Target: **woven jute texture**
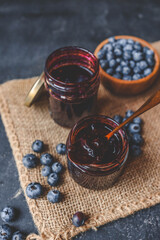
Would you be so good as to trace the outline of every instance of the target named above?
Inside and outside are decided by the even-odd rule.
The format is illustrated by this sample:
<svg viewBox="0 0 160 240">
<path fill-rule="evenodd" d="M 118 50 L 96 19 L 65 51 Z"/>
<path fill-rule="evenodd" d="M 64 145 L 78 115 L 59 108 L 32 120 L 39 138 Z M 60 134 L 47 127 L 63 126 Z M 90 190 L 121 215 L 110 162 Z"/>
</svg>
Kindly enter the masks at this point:
<svg viewBox="0 0 160 240">
<path fill-rule="evenodd" d="M 61 142 L 65 142 L 70 129 L 59 127 L 51 118 L 48 109 L 48 101 L 45 95 L 35 104 L 30 109 L 24 106 L 24 99 L 26 94 L 37 78 L 28 79 L 13 80 L 0 86 L 0 110 L 2 119 L 12 148 L 19 174 L 20 183 L 25 193 L 26 186 L 31 182 L 40 182 L 45 188 L 45 196 L 36 200 L 32 200 L 26 197 L 29 208 L 40 235 L 31 234 L 27 239 L 29 240 L 38 239 L 44 240 L 63 239 L 70 239 L 79 233 L 91 228 L 95 229 L 99 226 L 119 218 L 125 217 L 141 209 L 149 207 L 160 202 L 160 126 L 160 105 L 156 107 L 143 115 L 144 122 L 143 131 L 143 135 L 145 139 L 142 156 L 138 158 L 129 160 L 124 172 L 117 183 L 111 189 L 100 191 L 96 191 L 85 189 L 74 182 L 67 171 L 66 156 L 58 156 L 55 150 L 56 145 Z M 31 143 L 36 139 L 42 139 L 48 147 L 47 151 L 54 155 L 56 159 L 62 163 L 66 169 L 62 176 L 61 184 L 57 188 L 63 195 L 63 201 L 56 204 L 52 204 L 47 201 L 46 194 L 51 188 L 47 183 L 46 178 L 42 177 L 41 172 L 41 166 L 34 169 L 29 170 L 24 167 L 22 163 L 22 157 L 26 154 L 32 152 L 31 147 Z M 98 110 L 100 114 L 104 114 L 112 117 L 115 114 L 124 114 L 127 109 L 131 109 L 135 110 L 154 92 L 160 87 L 160 81 L 158 80 L 151 89 L 142 95 L 134 97 L 120 97 L 114 96 L 101 86 L 100 86 L 98 98 Z M 78 211 L 83 211 L 88 217 L 85 225 L 78 228 L 74 227 L 71 222 L 72 214 Z M 160 42 L 153 45 L 160 51 Z"/>
</svg>

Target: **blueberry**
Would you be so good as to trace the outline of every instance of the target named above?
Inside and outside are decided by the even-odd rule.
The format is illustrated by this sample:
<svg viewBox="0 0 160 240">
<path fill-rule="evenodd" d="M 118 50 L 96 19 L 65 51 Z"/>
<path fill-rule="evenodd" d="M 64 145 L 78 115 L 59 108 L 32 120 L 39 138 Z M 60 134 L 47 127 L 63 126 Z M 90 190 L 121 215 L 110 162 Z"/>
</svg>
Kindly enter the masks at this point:
<svg viewBox="0 0 160 240">
<path fill-rule="evenodd" d="M 119 42 L 114 42 L 116 43 L 113 43 L 114 49 L 117 49 L 122 50 L 122 48 L 121 44 L 117 43 Z"/>
<path fill-rule="evenodd" d="M 115 58 L 114 57 L 114 56 L 113 52 L 107 52 L 106 55 L 106 59 L 109 61 Z"/>
<path fill-rule="evenodd" d="M 26 189 L 26 194 L 29 198 L 34 199 L 36 199 L 40 197 L 40 195 L 41 197 L 43 193 L 43 189 L 41 184 L 36 182 L 33 182 L 29 184 Z"/>
<path fill-rule="evenodd" d="M 149 48 L 147 47 L 143 47 L 143 51 L 146 55 L 147 50 L 149 50 Z"/>
<path fill-rule="evenodd" d="M 113 68 L 108 68 L 106 71 L 106 73 L 110 74 L 108 75 L 113 75 L 114 71 Z"/>
<path fill-rule="evenodd" d="M 123 60 L 120 58 L 116 58 L 116 62 L 119 63 Z"/>
<path fill-rule="evenodd" d="M 61 163 L 57 162 L 55 162 L 52 166 L 52 171 L 56 173 L 60 173 L 62 171 L 63 167 Z"/>
<path fill-rule="evenodd" d="M 126 44 L 123 49 L 125 51 L 132 51 L 133 49 L 133 45 L 129 44 Z"/>
<path fill-rule="evenodd" d="M 132 143 L 136 145 L 142 145 L 143 144 L 143 140 L 142 136 L 138 133 L 134 134 L 132 136 Z"/>
<path fill-rule="evenodd" d="M 122 60 L 121 62 L 121 66 L 124 67 L 129 65 L 129 62 L 127 61 Z"/>
<path fill-rule="evenodd" d="M 144 60 L 143 59 L 143 53 L 139 51 L 133 51 L 133 55 L 132 53 L 133 57 L 133 60 L 137 62 L 138 61 Z"/>
<path fill-rule="evenodd" d="M 148 66 L 147 62 L 144 60 L 143 60 L 139 62 L 139 66 L 141 70 L 143 70 L 147 68 Z"/>
<path fill-rule="evenodd" d="M 155 61 L 154 58 L 150 57 L 147 57 L 146 60 L 149 66 L 152 67 L 155 65 Z"/>
<path fill-rule="evenodd" d="M 147 75 L 151 74 L 152 70 L 151 68 L 146 68 L 144 71 L 144 76 L 149 76 Z"/>
<path fill-rule="evenodd" d="M 56 203 L 60 201 L 61 195 L 59 191 L 57 190 L 50 190 L 47 195 L 47 197 L 48 201 L 52 203 Z"/>
<path fill-rule="evenodd" d="M 127 40 L 128 44 L 134 45 L 132 44 L 134 44 L 134 40 L 133 39 L 129 39 Z"/>
<path fill-rule="evenodd" d="M 59 178 L 58 174 L 56 173 L 52 173 L 48 176 L 48 180 L 47 181 L 50 186 L 56 186 L 58 184 Z"/>
<path fill-rule="evenodd" d="M 11 238 L 12 234 L 12 230 L 10 226 L 6 224 L 2 225 L 0 227 L 0 240 L 9 240 Z"/>
<path fill-rule="evenodd" d="M 140 124 L 141 126 L 142 122 L 142 119 L 139 117 L 137 117 L 133 119 L 133 123 Z"/>
<path fill-rule="evenodd" d="M 123 80 L 131 81 L 132 80 L 132 76 L 130 75 L 125 75 L 124 77 L 123 75 Z"/>
<path fill-rule="evenodd" d="M 125 114 L 125 117 L 128 118 L 134 114 L 135 113 L 131 110 L 127 110 Z"/>
<path fill-rule="evenodd" d="M 112 51 L 113 49 L 113 47 L 111 43 L 108 43 L 103 46 L 103 50 L 104 52 L 108 51 Z"/>
<path fill-rule="evenodd" d="M 40 160 L 41 164 L 44 165 L 48 165 L 49 166 L 53 164 L 54 159 L 52 155 L 48 153 L 45 153 L 41 155 Z"/>
<path fill-rule="evenodd" d="M 99 62 L 101 67 L 105 70 L 106 69 L 108 65 L 108 61 L 106 60 L 100 60 Z"/>
<path fill-rule="evenodd" d="M 118 42 L 121 46 L 125 46 L 127 44 L 127 40 L 125 39 L 119 39 Z"/>
<path fill-rule="evenodd" d="M 145 53 L 147 57 L 148 56 L 149 56 L 153 57 L 154 55 L 154 51 L 150 50 L 152 49 L 147 49 Z"/>
<path fill-rule="evenodd" d="M 35 156 L 37 155 L 32 154 L 28 154 L 24 156 L 22 160 L 23 161 L 23 165 L 28 168 L 34 168 L 38 165 L 39 161 L 39 159 Z"/>
<path fill-rule="evenodd" d="M 1 217 L 4 222 L 10 222 L 14 220 L 16 215 L 16 212 L 14 208 L 9 206 L 5 207 L 1 212 Z"/>
<path fill-rule="evenodd" d="M 134 49 L 138 51 L 142 51 L 143 50 L 142 46 L 139 42 L 135 42 L 134 47 Z"/>
<path fill-rule="evenodd" d="M 128 128 L 129 124 L 128 122 L 127 124 L 125 124 L 124 128 Z M 127 117 L 123 118 L 122 122 L 126 121 L 127 119 Z"/>
<path fill-rule="evenodd" d="M 118 79 L 122 79 L 122 75 L 120 73 L 116 73 L 112 75 L 113 77 Z"/>
<path fill-rule="evenodd" d="M 142 78 L 140 74 L 136 73 L 138 74 L 134 74 L 132 77 L 133 80 L 138 80 Z"/>
<path fill-rule="evenodd" d="M 83 225 L 84 225 L 85 219 L 85 217 L 83 213 L 81 212 L 76 212 L 73 216 L 72 221 L 73 225 L 77 226 L 75 227 L 79 227 Z"/>
<path fill-rule="evenodd" d="M 42 176 L 46 177 L 50 175 L 52 172 L 52 168 L 49 166 L 44 166 L 41 171 L 42 175 Z"/>
<path fill-rule="evenodd" d="M 141 71 L 140 67 L 136 66 L 133 68 L 133 72 L 134 74 L 141 73 Z"/>
<path fill-rule="evenodd" d="M 113 118 L 114 120 L 120 124 L 122 122 L 123 118 L 121 115 L 115 115 Z"/>
<path fill-rule="evenodd" d="M 19 231 L 15 231 L 17 232 L 14 232 L 12 236 L 12 240 L 25 240 L 25 238 L 24 234 L 23 234 Z"/>
<path fill-rule="evenodd" d="M 141 155 L 142 151 L 140 147 L 141 146 L 135 145 L 131 145 L 130 148 L 130 152 L 133 157 L 137 157 Z"/>
<path fill-rule="evenodd" d="M 128 67 L 127 66 L 123 67 L 122 71 L 123 75 L 129 75 L 131 71 L 132 70 Z"/>
<path fill-rule="evenodd" d="M 140 133 L 141 132 L 141 128 L 139 124 L 134 123 L 130 123 L 128 127 L 128 130 L 130 134 Z"/>
<path fill-rule="evenodd" d="M 58 154 L 65 155 L 66 153 L 66 145 L 62 143 L 61 143 L 56 146 L 56 150 Z"/>
<path fill-rule="evenodd" d="M 135 67 L 136 63 L 132 60 L 130 60 L 129 63 L 130 67 L 133 68 Z"/>
<path fill-rule="evenodd" d="M 109 39 L 108 37 L 108 42 L 111 43 L 117 42 L 116 41 L 115 37 L 110 37 Z"/>
<path fill-rule="evenodd" d="M 118 65 L 115 70 L 116 73 L 122 73 L 122 69 L 121 65 Z"/>
<path fill-rule="evenodd" d="M 120 57 L 118 56 L 122 56 L 122 52 L 121 49 L 117 48 L 115 48 L 114 51 L 115 56 Z"/>
<path fill-rule="evenodd" d="M 106 54 L 104 50 L 102 48 L 98 53 L 97 55 L 98 59 L 104 59 L 105 58 L 105 54 Z"/>
<path fill-rule="evenodd" d="M 111 59 L 108 64 L 110 68 L 114 68 L 116 65 L 117 64 L 115 59 Z"/>
<path fill-rule="evenodd" d="M 32 149 L 34 152 L 41 153 L 42 152 L 44 147 L 44 143 L 40 140 L 35 140 L 32 145 Z"/>
<path fill-rule="evenodd" d="M 132 55 L 131 51 L 124 51 L 123 54 L 123 59 L 126 60 L 131 60 L 132 59 Z"/>
</svg>

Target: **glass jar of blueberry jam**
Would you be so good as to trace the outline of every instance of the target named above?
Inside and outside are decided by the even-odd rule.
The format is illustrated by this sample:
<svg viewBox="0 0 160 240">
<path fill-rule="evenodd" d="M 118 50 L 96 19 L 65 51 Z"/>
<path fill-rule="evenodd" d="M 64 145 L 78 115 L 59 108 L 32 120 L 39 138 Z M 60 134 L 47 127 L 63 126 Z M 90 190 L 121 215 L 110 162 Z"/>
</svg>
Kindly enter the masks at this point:
<svg viewBox="0 0 160 240">
<path fill-rule="evenodd" d="M 77 183 L 86 188 L 97 190 L 104 189 L 111 187 L 115 182 L 121 173 L 127 159 L 129 150 L 129 146 L 128 142 L 127 135 L 124 129 L 120 129 L 109 141 L 105 136 L 106 135 L 115 128 L 119 124 L 110 118 L 102 115 L 93 115 L 80 120 L 72 129 L 69 134 L 67 141 L 67 152 L 68 166 L 69 172 L 71 176 Z"/>
<path fill-rule="evenodd" d="M 57 124 L 67 127 L 71 127 L 81 118 L 85 116 L 91 115 L 95 113 L 96 107 L 97 94 L 100 81 L 99 76 L 99 64 L 97 58 L 89 51 L 79 47 L 65 47 L 57 50 L 50 54 L 46 61 L 45 68 L 45 86 L 49 94 L 49 102 L 50 112 L 52 117 Z"/>
</svg>

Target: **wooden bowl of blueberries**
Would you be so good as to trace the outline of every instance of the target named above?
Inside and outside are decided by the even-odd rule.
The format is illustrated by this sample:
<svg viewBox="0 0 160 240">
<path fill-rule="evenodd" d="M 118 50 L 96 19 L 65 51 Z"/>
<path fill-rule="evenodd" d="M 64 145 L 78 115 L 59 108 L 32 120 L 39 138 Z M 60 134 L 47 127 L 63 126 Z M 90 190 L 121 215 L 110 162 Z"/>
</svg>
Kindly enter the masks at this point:
<svg viewBox="0 0 160 240">
<path fill-rule="evenodd" d="M 159 56 L 156 50 L 149 43 L 142 39 L 132 36 L 123 36 L 119 36 L 111 37 L 105 40 L 98 45 L 95 51 L 95 56 L 99 59 L 100 67 L 100 76 L 103 84 L 113 92 L 117 94 L 128 95 L 135 95 L 140 93 L 144 91 L 150 87 L 156 79 L 158 75 L 159 71 L 160 63 Z"/>
</svg>

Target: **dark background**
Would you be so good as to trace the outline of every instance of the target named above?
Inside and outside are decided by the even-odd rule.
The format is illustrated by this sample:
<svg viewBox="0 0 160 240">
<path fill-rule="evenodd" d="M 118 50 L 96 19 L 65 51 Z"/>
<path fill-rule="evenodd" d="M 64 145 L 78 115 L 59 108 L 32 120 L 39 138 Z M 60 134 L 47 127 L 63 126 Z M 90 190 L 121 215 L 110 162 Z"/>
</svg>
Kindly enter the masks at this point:
<svg viewBox="0 0 160 240">
<path fill-rule="evenodd" d="M 160 39 L 160 0 L 154 0 L 151 1 L 139 0 L 130 1 L 126 0 L 100 0 L 48 0 L 44 1 L 40 0 L 24 0 L 18 1 L 0 0 L 0 83 L 16 78 L 25 78 L 39 75 L 43 69 L 45 60 L 49 53 L 60 47 L 70 45 L 78 45 L 93 51 L 99 42 L 112 35 L 134 35 L 151 42 L 156 41 Z M 110 240 L 160 240 L 160 204 L 150 208 L 151 209 L 142 210 L 129 217 L 115 221 L 99 228 L 98 232 L 89 231 L 77 237 L 76 239 L 87 240 L 105 239 Z M 12 225 L 24 232 L 28 233 L 37 232 L 31 217 L 23 194 L 20 188 L 17 171 L 10 146 L 8 142 L 2 122 L 0 121 L 0 209 L 7 205 L 11 205 L 17 207 L 20 211 L 19 219 Z"/>
</svg>

